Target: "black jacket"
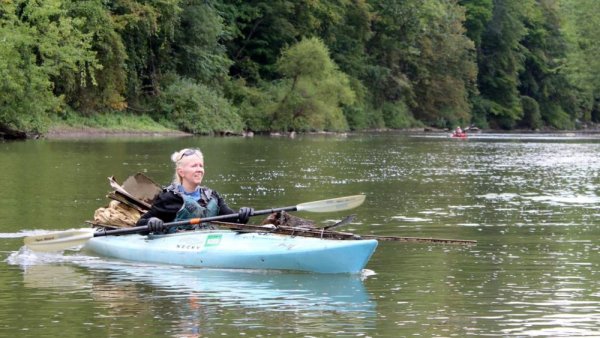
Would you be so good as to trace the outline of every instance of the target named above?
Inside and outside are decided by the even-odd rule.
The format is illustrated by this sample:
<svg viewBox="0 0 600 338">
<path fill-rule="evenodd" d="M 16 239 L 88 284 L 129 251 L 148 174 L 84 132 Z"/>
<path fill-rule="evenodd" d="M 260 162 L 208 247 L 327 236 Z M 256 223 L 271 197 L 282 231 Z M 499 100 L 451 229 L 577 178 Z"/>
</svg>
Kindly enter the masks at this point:
<svg viewBox="0 0 600 338">
<path fill-rule="evenodd" d="M 146 225 L 148 221 L 151 217 L 157 217 L 164 221 L 165 223 L 174 221 L 177 213 L 183 205 L 183 198 L 181 194 L 170 189 L 165 189 L 156 197 L 149 211 L 143 215 L 141 217 L 136 224 L 138 226 Z M 217 199 L 218 203 L 218 215 L 237 214 L 237 212 L 228 207 L 222 197 L 215 191 L 211 191 L 211 196 Z M 225 219 L 221 221 L 238 222 L 237 215 L 231 219 Z M 207 202 L 201 199 L 197 202 L 202 206 L 205 207 Z"/>
</svg>

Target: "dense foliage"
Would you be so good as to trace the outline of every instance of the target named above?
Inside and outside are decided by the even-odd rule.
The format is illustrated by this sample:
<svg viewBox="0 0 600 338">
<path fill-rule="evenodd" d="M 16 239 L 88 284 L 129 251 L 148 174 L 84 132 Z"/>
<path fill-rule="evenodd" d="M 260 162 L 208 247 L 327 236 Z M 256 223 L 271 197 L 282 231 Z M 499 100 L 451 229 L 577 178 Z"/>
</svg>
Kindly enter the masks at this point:
<svg viewBox="0 0 600 338">
<path fill-rule="evenodd" d="M 598 105 L 600 94 L 598 43 L 600 2 L 593 0 L 409 0 L 397 1 L 375 0 L 0 0 L 0 135 L 7 130 L 43 133 L 50 117 L 79 115 L 91 117 L 109 112 L 145 116 L 189 132 L 206 134 L 250 130 L 259 132 L 282 131 L 359 130 L 369 128 L 406 128 L 425 125 L 444 128 L 470 124 L 491 128 L 574 129 L 600 120 Z"/>
</svg>

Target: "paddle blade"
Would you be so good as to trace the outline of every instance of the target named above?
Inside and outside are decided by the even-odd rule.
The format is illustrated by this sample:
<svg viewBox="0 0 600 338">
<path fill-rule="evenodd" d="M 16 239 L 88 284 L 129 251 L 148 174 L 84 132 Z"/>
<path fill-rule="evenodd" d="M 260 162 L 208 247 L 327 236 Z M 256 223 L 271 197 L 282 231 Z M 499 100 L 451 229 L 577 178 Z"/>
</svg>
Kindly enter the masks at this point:
<svg viewBox="0 0 600 338">
<path fill-rule="evenodd" d="M 331 199 L 317 201 L 304 203 L 297 205 L 296 208 L 297 211 L 322 212 L 328 212 L 341 211 L 351 209 L 359 206 L 363 203 L 365 199 L 365 195 L 352 195 L 354 196 L 349 196 Z"/>
<path fill-rule="evenodd" d="M 47 252 L 56 251 L 60 251 L 74 247 L 83 244 L 93 237 L 94 229 L 90 228 L 84 228 L 82 229 L 71 230 L 31 236 L 25 237 L 24 243 L 30 250 L 35 251 Z"/>
</svg>

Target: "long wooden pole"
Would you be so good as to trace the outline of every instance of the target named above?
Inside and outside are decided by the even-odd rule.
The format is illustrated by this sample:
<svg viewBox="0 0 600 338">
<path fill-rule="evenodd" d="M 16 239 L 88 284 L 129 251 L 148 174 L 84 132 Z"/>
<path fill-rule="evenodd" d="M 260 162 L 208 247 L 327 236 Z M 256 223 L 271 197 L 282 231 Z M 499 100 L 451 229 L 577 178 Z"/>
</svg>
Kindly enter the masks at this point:
<svg viewBox="0 0 600 338">
<path fill-rule="evenodd" d="M 473 245 L 478 242 L 474 240 L 448 239 L 425 237 L 382 236 L 372 235 L 363 235 L 346 232 L 334 231 L 323 228 L 300 227 L 280 226 L 264 226 L 248 225 L 224 222 L 210 222 L 222 228 L 227 228 L 241 232 L 267 232 L 293 236 L 311 237 L 331 239 L 350 240 L 373 239 L 384 241 L 413 242 L 424 243 L 450 244 L 469 245 Z"/>
</svg>

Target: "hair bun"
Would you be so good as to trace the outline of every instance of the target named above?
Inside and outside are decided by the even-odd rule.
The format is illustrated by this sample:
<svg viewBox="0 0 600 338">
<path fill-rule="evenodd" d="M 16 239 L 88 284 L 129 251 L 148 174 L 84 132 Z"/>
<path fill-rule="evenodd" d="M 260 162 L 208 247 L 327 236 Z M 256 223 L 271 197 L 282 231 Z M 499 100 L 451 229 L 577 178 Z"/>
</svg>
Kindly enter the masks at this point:
<svg viewBox="0 0 600 338">
<path fill-rule="evenodd" d="M 171 160 L 173 163 L 177 163 L 177 161 L 181 158 L 180 154 L 188 149 L 182 149 L 182 150 L 174 152 L 171 156 Z"/>
</svg>

